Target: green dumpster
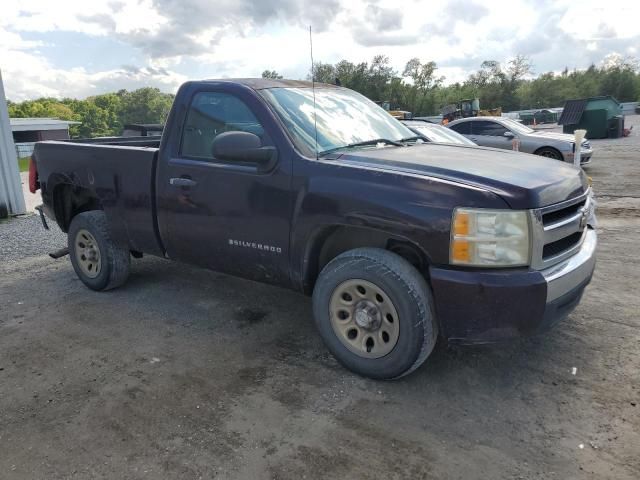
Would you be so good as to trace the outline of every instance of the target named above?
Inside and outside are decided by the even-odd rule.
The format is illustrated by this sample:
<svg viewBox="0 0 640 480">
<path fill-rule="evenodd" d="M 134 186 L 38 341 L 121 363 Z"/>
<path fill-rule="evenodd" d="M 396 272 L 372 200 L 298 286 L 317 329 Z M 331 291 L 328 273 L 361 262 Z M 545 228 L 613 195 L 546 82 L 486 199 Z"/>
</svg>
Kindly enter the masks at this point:
<svg viewBox="0 0 640 480">
<path fill-rule="evenodd" d="M 616 138 L 622 135 L 622 126 L 624 122 L 622 115 L 622 106 L 616 99 L 610 96 L 603 96 L 583 99 L 571 100 L 566 101 L 558 123 L 563 126 L 563 132 L 568 133 L 572 133 L 577 129 L 583 129 L 587 130 L 587 138 L 591 139 L 602 138 Z"/>
</svg>

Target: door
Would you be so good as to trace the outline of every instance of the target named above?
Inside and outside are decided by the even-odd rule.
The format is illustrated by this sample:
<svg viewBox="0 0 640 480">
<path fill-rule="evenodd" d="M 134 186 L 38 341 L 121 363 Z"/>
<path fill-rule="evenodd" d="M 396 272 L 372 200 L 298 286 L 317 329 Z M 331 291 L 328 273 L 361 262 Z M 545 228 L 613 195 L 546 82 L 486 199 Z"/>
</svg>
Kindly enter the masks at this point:
<svg viewBox="0 0 640 480">
<path fill-rule="evenodd" d="M 512 141 L 514 137 L 507 137 L 503 134 L 509 130 L 500 123 L 490 120 L 475 120 L 471 122 L 471 134 L 469 138 L 480 146 L 512 150 Z"/>
<path fill-rule="evenodd" d="M 261 165 L 214 158 L 212 144 L 217 135 L 231 131 L 242 131 L 257 134 L 263 146 L 275 146 L 273 132 L 264 125 L 273 125 L 264 106 L 255 93 L 244 90 L 232 92 L 222 90 L 194 91 L 184 117 L 182 132 L 177 132 L 174 145 L 167 145 L 159 160 L 158 187 L 160 194 L 158 202 L 161 235 L 169 258 L 252 279 L 277 284 L 287 284 L 289 280 L 288 254 L 291 206 L 291 163 L 283 149 L 277 150 L 277 161 L 266 171 Z M 178 118 L 169 120 L 178 125 Z"/>
</svg>

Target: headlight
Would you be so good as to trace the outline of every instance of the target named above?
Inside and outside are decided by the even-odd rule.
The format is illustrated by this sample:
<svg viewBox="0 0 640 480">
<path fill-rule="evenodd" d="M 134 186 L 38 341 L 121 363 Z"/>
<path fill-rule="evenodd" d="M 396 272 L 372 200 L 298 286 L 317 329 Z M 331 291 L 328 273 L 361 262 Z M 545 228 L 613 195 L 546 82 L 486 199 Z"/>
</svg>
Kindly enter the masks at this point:
<svg viewBox="0 0 640 480">
<path fill-rule="evenodd" d="M 454 212 L 451 231 L 450 260 L 451 264 L 484 267 L 524 266 L 529 264 L 530 252 L 529 229 L 529 216 L 527 211 L 491 210 L 485 209 L 457 208 Z"/>
</svg>

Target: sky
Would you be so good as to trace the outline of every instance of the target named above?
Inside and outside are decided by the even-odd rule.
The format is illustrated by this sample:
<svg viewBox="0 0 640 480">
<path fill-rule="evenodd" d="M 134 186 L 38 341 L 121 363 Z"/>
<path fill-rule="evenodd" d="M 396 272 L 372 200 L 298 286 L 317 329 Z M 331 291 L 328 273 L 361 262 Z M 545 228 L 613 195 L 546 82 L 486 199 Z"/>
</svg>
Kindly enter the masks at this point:
<svg viewBox="0 0 640 480">
<path fill-rule="evenodd" d="M 529 0 L 348 0 L 53 0 L 2 0 L 0 23 L 0 66 L 8 99 L 18 101 L 46 96 L 80 98 L 105 92 L 153 86 L 172 93 L 187 79 L 257 77 L 266 69 L 275 70 L 286 78 L 304 79 L 310 70 L 309 25 L 313 28 L 314 60 L 330 64 L 345 59 L 353 62 L 370 61 L 377 53 L 389 56 L 395 69 L 401 72 L 406 62 L 415 56 L 424 62 L 434 60 L 447 84 L 463 80 L 485 60 L 507 61 L 518 53 L 530 57 L 535 74 L 597 65 L 614 55 L 640 57 L 640 0 L 601 1 Z"/>
</svg>

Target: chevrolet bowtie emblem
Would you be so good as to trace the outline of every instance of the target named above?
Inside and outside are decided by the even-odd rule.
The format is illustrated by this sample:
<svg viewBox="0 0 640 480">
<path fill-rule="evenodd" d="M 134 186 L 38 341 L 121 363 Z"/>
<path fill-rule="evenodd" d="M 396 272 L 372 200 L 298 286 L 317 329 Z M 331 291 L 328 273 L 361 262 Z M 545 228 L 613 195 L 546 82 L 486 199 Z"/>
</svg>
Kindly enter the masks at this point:
<svg viewBox="0 0 640 480">
<path fill-rule="evenodd" d="M 583 207 L 582 212 L 580 219 L 580 223 L 579 225 L 581 230 L 582 230 L 587 226 L 588 222 L 588 209 Z"/>
</svg>

